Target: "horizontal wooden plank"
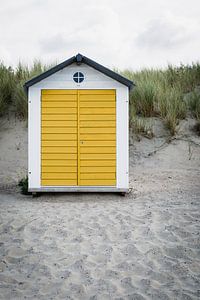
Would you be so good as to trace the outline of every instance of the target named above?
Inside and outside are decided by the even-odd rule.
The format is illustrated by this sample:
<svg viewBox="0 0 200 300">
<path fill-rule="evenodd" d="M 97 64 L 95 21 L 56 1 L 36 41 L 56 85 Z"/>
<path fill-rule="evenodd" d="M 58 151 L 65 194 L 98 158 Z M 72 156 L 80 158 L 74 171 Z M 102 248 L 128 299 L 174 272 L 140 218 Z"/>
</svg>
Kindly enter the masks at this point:
<svg viewBox="0 0 200 300">
<path fill-rule="evenodd" d="M 82 146 L 80 147 L 80 151 L 81 155 L 83 153 L 94 153 L 92 154 L 99 153 L 101 155 L 103 153 L 107 153 L 109 154 L 116 153 L 116 147 L 98 147 L 100 146 L 92 147 Z"/>
<path fill-rule="evenodd" d="M 105 114 L 103 115 L 104 114 L 101 115 L 96 114 L 96 115 L 94 114 L 88 115 L 81 114 L 80 117 L 80 121 L 90 121 L 88 120 L 97 121 L 114 121 L 116 120 L 116 116 L 114 114 L 112 115 L 113 114 L 109 115 L 110 114 L 106 115 Z"/>
<path fill-rule="evenodd" d="M 70 115 L 74 114 L 77 115 L 77 108 L 42 108 L 42 115 L 50 114 L 57 115 L 63 114 L 66 115 Z"/>
<path fill-rule="evenodd" d="M 80 133 L 82 134 L 93 133 L 97 134 L 95 133 L 106 133 L 104 134 L 111 133 L 116 133 L 116 128 L 80 128 Z"/>
<path fill-rule="evenodd" d="M 43 135 L 42 133 L 41 139 L 42 137 L 42 141 L 48 140 L 49 141 L 51 140 L 56 141 L 60 141 L 62 140 L 66 141 L 68 140 L 72 141 L 76 141 L 77 139 L 77 134 L 71 134 L 63 133 L 57 134 L 59 133 L 52 134 L 48 133 L 44 133 Z"/>
<path fill-rule="evenodd" d="M 51 121 L 55 120 L 59 121 L 64 120 L 68 121 L 72 120 L 73 121 L 77 121 L 77 114 L 42 114 L 42 121 Z"/>
<path fill-rule="evenodd" d="M 81 180 L 80 183 L 81 186 L 115 186 L 116 184 L 116 180 L 112 179 L 106 179 L 100 180 L 102 179 L 97 180 L 99 179 L 95 180 L 90 179 L 88 180 Z"/>
<path fill-rule="evenodd" d="M 80 102 L 84 102 L 87 101 L 92 102 L 90 101 L 94 102 L 98 101 L 111 102 L 115 102 L 115 95 L 104 94 L 98 95 L 93 95 L 95 94 L 88 95 L 88 94 L 86 95 L 80 95 Z"/>
<path fill-rule="evenodd" d="M 77 141 L 73 141 L 63 140 L 59 141 L 53 140 L 42 140 L 42 147 L 44 146 L 48 147 L 52 147 L 53 145 L 53 147 L 58 146 L 56 147 L 70 146 L 77 147 Z"/>
<path fill-rule="evenodd" d="M 58 153 L 56 154 L 65 153 L 73 153 L 71 154 L 77 153 L 77 147 L 44 147 L 43 145 L 42 149 L 42 153 L 47 153 L 45 154 L 52 153 Z"/>
<path fill-rule="evenodd" d="M 80 121 L 80 127 L 102 127 L 100 128 L 105 127 L 116 127 L 116 121 Z"/>
<path fill-rule="evenodd" d="M 116 142 L 111 140 L 112 141 L 108 140 L 104 141 L 105 140 L 101 141 L 94 141 L 80 140 L 80 143 L 81 147 L 98 147 L 96 146 L 100 147 L 111 146 L 115 147 L 116 146 Z"/>
<path fill-rule="evenodd" d="M 76 127 L 77 125 L 77 121 L 73 121 L 61 120 L 52 120 L 54 121 L 48 120 L 43 120 L 42 122 L 42 126 L 45 127 Z"/>
<path fill-rule="evenodd" d="M 101 160 L 95 159 L 97 160 L 80 160 L 80 166 L 89 167 L 89 166 L 93 167 L 102 166 L 102 167 L 104 166 L 113 167 L 111 166 L 116 166 L 116 161 L 115 159 L 111 160 Z"/>
<path fill-rule="evenodd" d="M 109 179 L 116 179 L 116 174 L 114 173 L 84 173 L 82 174 L 81 172 L 80 177 L 81 180 L 92 179 L 102 179 L 100 180 Z"/>
<path fill-rule="evenodd" d="M 60 159 L 42 159 L 41 163 L 42 167 L 45 166 L 72 166 L 77 167 L 77 159 L 72 160 Z"/>
<path fill-rule="evenodd" d="M 77 133 L 77 127 L 42 127 L 42 134 L 49 133 L 49 134 L 52 133 L 50 134 L 57 133 L 64 133 L 68 134 L 75 133 L 73 134 Z"/>
<path fill-rule="evenodd" d="M 64 166 L 42 166 L 42 171 L 43 175 L 45 173 L 77 173 L 77 167 L 75 166 L 68 166 L 62 165 Z"/>
<path fill-rule="evenodd" d="M 80 167 L 80 173 L 94 173 L 92 174 L 101 173 L 115 173 L 116 169 L 114 166 L 109 167 L 107 166 L 100 166 L 102 167 L 97 166 L 95 167 Z"/>
<path fill-rule="evenodd" d="M 81 155 L 80 159 L 83 160 L 112 160 L 116 159 L 116 154 L 100 154 L 102 155 L 96 154 L 90 154 L 92 153 L 88 154 L 89 153 L 85 154 L 81 154 Z"/>
<path fill-rule="evenodd" d="M 67 101 L 76 102 L 77 100 L 77 95 L 73 95 L 59 94 L 50 95 L 52 94 L 47 94 L 42 96 L 42 101 L 46 102 L 47 101 L 55 101 L 53 102 L 62 101 Z"/>
<path fill-rule="evenodd" d="M 80 96 L 83 95 L 102 95 L 106 94 L 107 95 L 115 95 L 115 90 L 113 89 L 91 89 L 89 90 L 85 89 L 83 90 L 79 90 L 79 94 Z"/>
<path fill-rule="evenodd" d="M 48 173 L 42 172 L 41 175 L 42 180 L 49 179 L 57 179 L 55 180 L 60 179 L 77 179 L 77 173 L 55 173 L 57 172 L 53 173 Z"/>
<path fill-rule="evenodd" d="M 54 179 L 48 179 L 46 180 L 42 179 L 41 184 L 43 186 L 77 186 L 77 179 L 75 180 L 71 179 L 73 180 L 59 179 L 60 180 Z"/>
<path fill-rule="evenodd" d="M 58 160 L 56 161 L 61 160 L 76 160 L 77 158 L 77 154 L 67 153 L 68 154 L 64 153 L 60 154 L 54 153 L 42 153 L 42 161 L 45 160 Z"/>
<path fill-rule="evenodd" d="M 42 91 L 42 95 L 64 95 L 62 94 L 67 95 L 77 95 L 77 90 L 70 89 L 72 90 L 66 89 L 62 89 L 64 90 L 58 89 L 43 89 Z"/>
<path fill-rule="evenodd" d="M 87 141 L 87 140 L 92 141 L 104 141 L 108 140 L 111 141 L 115 141 L 116 139 L 116 134 L 114 133 L 115 134 L 110 133 L 106 134 L 100 133 L 96 134 L 98 133 L 94 134 L 80 134 L 80 140 Z"/>
<path fill-rule="evenodd" d="M 99 108 L 94 108 L 96 107 L 90 108 L 83 107 L 81 108 L 80 109 L 80 115 L 84 114 L 89 115 L 98 114 L 96 115 L 100 114 L 99 115 L 105 114 L 103 115 L 110 114 L 108 115 L 112 114 L 115 115 L 116 111 L 116 108 L 107 108 L 103 107 Z"/>
<path fill-rule="evenodd" d="M 115 102 L 110 102 L 112 101 L 106 102 L 98 101 L 92 102 L 86 101 L 84 102 L 80 102 L 80 108 L 115 108 L 116 105 Z M 75 106 L 68 106 L 71 107 L 77 107 Z M 57 106 L 57 103 L 56 104 Z"/>
<path fill-rule="evenodd" d="M 77 106 L 77 102 L 69 102 L 63 101 L 57 102 L 59 101 L 54 102 L 56 101 L 52 102 L 48 101 L 49 102 L 45 101 L 47 102 L 42 102 L 42 108 L 76 108 Z"/>
</svg>

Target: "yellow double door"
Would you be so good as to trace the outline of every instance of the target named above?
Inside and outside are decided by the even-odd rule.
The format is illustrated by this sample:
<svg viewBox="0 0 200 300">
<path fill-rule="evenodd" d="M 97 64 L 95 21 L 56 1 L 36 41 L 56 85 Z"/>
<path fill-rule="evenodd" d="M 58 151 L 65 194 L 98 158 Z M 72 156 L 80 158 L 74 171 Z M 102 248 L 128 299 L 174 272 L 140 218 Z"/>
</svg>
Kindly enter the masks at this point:
<svg viewBox="0 0 200 300">
<path fill-rule="evenodd" d="M 41 186 L 116 186 L 116 97 L 115 90 L 42 90 L 41 99 Z"/>
</svg>

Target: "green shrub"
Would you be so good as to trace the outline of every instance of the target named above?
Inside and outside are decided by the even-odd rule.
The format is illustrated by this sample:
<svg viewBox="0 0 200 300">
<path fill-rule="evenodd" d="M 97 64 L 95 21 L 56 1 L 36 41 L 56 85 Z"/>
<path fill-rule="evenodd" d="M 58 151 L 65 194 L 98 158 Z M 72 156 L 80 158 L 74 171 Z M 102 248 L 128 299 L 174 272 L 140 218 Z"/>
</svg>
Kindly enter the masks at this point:
<svg viewBox="0 0 200 300">
<path fill-rule="evenodd" d="M 192 114 L 196 119 L 200 120 L 200 91 L 196 90 L 194 91 L 189 94 L 188 105 L 189 108 L 192 113 Z"/>
<path fill-rule="evenodd" d="M 26 195 L 30 195 L 32 193 L 28 192 L 28 176 L 25 176 L 27 177 L 21 179 L 18 184 L 18 185 L 20 188 L 22 194 Z"/>
<path fill-rule="evenodd" d="M 13 98 L 12 96 L 13 103 L 15 107 L 17 114 L 21 117 L 25 119 L 27 119 L 28 113 L 28 106 L 27 95 L 26 95 L 23 87 L 23 83 L 18 83 L 16 86 L 14 91 L 13 92 Z"/>
</svg>

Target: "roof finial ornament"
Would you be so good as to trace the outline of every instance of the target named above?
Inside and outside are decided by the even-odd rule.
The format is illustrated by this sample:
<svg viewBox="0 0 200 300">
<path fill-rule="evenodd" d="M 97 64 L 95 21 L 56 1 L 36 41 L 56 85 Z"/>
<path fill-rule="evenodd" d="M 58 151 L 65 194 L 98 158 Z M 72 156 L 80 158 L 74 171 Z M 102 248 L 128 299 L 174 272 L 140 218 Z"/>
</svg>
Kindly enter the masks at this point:
<svg viewBox="0 0 200 300">
<path fill-rule="evenodd" d="M 79 66 L 81 64 L 83 59 L 83 54 L 82 56 L 79 52 L 76 56 L 76 61 Z"/>
</svg>

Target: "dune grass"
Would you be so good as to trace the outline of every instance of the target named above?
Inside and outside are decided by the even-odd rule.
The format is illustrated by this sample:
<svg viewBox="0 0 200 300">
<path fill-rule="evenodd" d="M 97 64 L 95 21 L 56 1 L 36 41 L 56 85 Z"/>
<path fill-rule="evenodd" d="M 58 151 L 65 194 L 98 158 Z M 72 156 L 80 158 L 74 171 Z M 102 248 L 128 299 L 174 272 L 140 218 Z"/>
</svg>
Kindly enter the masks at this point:
<svg viewBox="0 0 200 300">
<path fill-rule="evenodd" d="M 187 114 L 190 110 L 194 118 L 200 120 L 200 93 L 195 90 L 200 84 L 200 63 L 195 63 L 191 65 L 181 65 L 178 67 L 169 65 L 166 69 L 145 69 L 136 72 L 131 70 L 117 71 L 126 77 L 134 81 L 137 86 L 130 92 L 130 124 L 138 133 L 148 131 L 144 124 L 144 118 L 156 116 L 161 118 L 166 125 L 172 135 L 176 134 L 177 125 L 180 120 L 186 117 Z M 27 118 L 27 97 L 23 88 L 25 81 L 47 70 L 55 64 L 47 65 L 41 63 L 41 61 L 35 60 L 31 67 L 19 63 L 15 69 L 5 66 L 2 62 L 0 65 L 0 115 L 4 115 L 8 110 L 12 104 L 17 115 L 22 118 Z M 187 93 L 189 100 L 185 101 L 184 97 Z"/>
</svg>

